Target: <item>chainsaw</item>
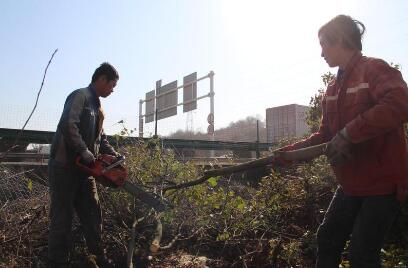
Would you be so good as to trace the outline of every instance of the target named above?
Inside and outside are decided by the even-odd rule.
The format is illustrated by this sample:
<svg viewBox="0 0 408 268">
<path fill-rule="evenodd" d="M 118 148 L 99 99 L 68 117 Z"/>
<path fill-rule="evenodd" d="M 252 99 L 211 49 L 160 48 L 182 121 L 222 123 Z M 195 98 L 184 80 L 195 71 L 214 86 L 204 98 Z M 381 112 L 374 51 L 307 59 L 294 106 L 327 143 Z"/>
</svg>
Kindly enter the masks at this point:
<svg viewBox="0 0 408 268">
<path fill-rule="evenodd" d="M 111 155 L 103 154 L 96 159 L 94 163 L 89 166 L 82 164 L 80 155 L 77 157 L 75 162 L 79 169 L 89 175 L 94 177 L 96 181 L 105 186 L 113 188 L 119 188 L 124 190 L 136 198 L 154 208 L 156 211 L 161 212 L 173 207 L 170 203 L 158 195 L 156 194 L 145 191 L 137 185 L 129 181 L 127 169 L 124 167 L 125 157 L 123 156 L 116 157 Z"/>
</svg>

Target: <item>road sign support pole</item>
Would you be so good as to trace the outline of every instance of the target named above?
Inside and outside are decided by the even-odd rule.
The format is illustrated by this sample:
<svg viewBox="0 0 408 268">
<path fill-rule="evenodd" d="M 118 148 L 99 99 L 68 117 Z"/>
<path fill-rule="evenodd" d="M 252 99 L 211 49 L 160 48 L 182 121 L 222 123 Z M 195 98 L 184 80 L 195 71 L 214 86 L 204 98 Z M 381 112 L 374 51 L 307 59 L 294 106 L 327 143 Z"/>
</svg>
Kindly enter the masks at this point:
<svg viewBox="0 0 408 268">
<path fill-rule="evenodd" d="M 157 129 L 157 124 L 158 118 L 157 117 L 158 113 L 158 109 L 156 107 L 155 114 L 155 131 L 154 138 L 158 138 Z"/>
</svg>

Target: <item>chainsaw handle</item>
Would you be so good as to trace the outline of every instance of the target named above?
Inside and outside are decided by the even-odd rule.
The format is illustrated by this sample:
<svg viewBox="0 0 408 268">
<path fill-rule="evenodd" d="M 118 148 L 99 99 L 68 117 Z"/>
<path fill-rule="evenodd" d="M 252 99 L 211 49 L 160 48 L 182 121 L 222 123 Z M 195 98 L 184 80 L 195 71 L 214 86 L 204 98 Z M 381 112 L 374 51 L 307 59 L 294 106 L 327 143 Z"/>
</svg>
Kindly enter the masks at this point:
<svg viewBox="0 0 408 268">
<path fill-rule="evenodd" d="M 93 169 L 85 165 L 81 162 L 81 156 L 78 155 L 75 160 L 75 164 L 79 167 L 79 169 L 90 175 L 95 177 L 100 175 L 101 174 L 96 174 Z"/>
</svg>

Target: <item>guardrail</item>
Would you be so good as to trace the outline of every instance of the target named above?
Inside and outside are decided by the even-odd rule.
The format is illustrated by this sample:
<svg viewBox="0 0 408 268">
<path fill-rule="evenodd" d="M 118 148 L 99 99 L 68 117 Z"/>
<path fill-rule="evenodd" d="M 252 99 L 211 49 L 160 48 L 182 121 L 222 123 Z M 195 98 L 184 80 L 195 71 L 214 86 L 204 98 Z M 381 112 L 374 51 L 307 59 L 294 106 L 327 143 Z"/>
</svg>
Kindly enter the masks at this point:
<svg viewBox="0 0 408 268">
<path fill-rule="evenodd" d="M 269 143 L 245 142 L 234 142 L 216 141 L 196 140 L 174 139 L 165 139 L 160 139 L 161 144 L 166 148 L 184 149 L 209 150 L 225 150 L 258 151 L 267 151 L 275 144 Z M 56 132 L 29 130 L 25 130 L 20 134 L 20 130 L 14 129 L 0 128 L 0 143 L 9 144 L 13 142 L 19 134 L 18 142 L 24 144 L 28 144 L 32 143 L 37 144 L 50 144 L 55 133 Z M 119 145 L 128 144 L 135 144 L 139 142 L 148 142 L 152 139 L 147 138 L 116 136 L 107 136 L 110 143 Z"/>
<path fill-rule="evenodd" d="M 31 166 L 47 166 L 49 157 L 49 153 L 33 153 L 29 152 L 21 153 L 6 153 L 2 152 L 4 153 L 0 153 L 0 165 L 8 165 Z M 243 163 L 254 160 L 253 158 L 234 158 L 234 159 L 226 157 L 189 157 L 183 156 L 178 158 L 179 161 L 185 162 L 189 161 L 199 166 L 205 166 L 211 163 L 215 165 L 223 166 L 227 166 L 232 165 Z M 4 159 L 1 158 L 5 155 Z"/>
</svg>

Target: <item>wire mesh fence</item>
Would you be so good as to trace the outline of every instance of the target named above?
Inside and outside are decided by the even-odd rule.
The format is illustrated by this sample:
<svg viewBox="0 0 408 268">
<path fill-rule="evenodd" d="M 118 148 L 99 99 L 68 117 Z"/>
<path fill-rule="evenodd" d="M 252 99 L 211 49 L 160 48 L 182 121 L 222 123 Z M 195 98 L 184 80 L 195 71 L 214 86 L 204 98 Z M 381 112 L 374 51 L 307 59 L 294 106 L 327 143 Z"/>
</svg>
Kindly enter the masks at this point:
<svg viewBox="0 0 408 268">
<path fill-rule="evenodd" d="M 48 192 L 47 182 L 45 178 L 40 176 L 34 172 L 36 170 L 33 168 L 23 168 L 25 167 L 14 168 L 9 166 L 1 165 L 0 163 L 0 208 L 11 207 L 16 208 L 16 206 L 24 206 L 24 200 L 30 200 L 34 198 L 40 198 L 47 194 Z"/>
<path fill-rule="evenodd" d="M 48 189 L 45 179 L 34 172 L 34 169 L 16 168 L 5 166 L 0 164 L 0 248 L 0 267 L 36 267 L 34 262 L 28 258 L 33 250 L 40 252 L 45 256 L 47 247 L 48 217 Z M 22 263 L 30 263 L 30 266 L 22 265 Z"/>
</svg>

